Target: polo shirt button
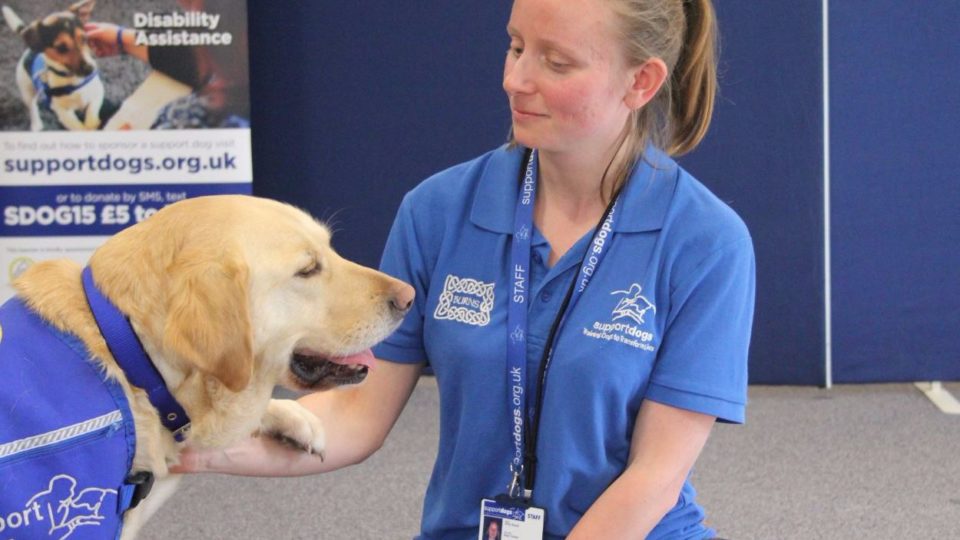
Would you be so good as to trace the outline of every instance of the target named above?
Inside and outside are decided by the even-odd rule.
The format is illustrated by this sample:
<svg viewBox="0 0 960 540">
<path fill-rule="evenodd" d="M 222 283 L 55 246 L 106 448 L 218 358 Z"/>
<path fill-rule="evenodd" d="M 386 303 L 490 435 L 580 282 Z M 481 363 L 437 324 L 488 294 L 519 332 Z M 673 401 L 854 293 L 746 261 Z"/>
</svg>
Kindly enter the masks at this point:
<svg viewBox="0 0 960 540">
<path fill-rule="evenodd" d="M 538 263 L 542 261 L 542 259 L 538 252 L 537 254 L 536 252 L 534 253 L 533 254 L 533 259 Z"/>
<path fill-rule="evenodd" d="M 549 302 L 552 296 L 549 292 L 542 292 L 540 296 L 541 301 L 544 302 Z"/>
</svg>

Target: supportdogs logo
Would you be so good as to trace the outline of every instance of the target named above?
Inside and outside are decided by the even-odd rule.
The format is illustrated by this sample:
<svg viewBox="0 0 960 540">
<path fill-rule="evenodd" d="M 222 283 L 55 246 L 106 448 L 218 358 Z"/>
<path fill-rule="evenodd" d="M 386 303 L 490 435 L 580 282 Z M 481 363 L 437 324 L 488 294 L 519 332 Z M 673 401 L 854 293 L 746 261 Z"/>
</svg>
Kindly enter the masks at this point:
<svg viewBox="0 0 960 540">
<path fill-rule="evenodd" d="M 595 321 L 590 328 L 583 328 L 583 334 L 591 338 L 622 343 L 638 349 L 650 352 L 655 350 L 653 343 L 655 337 L 653 333 L 641 327 L 646 323 L 645 317 L 651 312 L 656 314 L 656 306 L 642 295 L 642 286 L 634 282 L 627 290 L 612 291 L 611 295 L 621 296 L 611 313 L 610 322 Z M 629 321 L 620 322 L 623 318 Z"/>
<path fill-rule="evenodd" d="M 0 509 L 0 535 L 5 538 L 16 531 L 25 534 L 29 538 L 42 538 L 42 531 L 46 531 L 48 537 L 61 540 L 69 538 L 77 528 L 84 526 L 99 526 L 106 518 L 101 511 L 115 511 L 117 503 L 117 490 L 94 487 L 78 490 L 76 479 L 66 474 L 60 474 L 52 477 L 46 489 L 37 493 L 24 503 L 23 508 L 18 510 Z"/>
<path fill-rule="evenodd" d="M 449 274 L 445 280 L 443 290 L 439 296 L 438 303 L 434 313 L 434 318 L 438 320 L 451 320 L 475 326 L 486 326 L 490 321 L 490 316 L 494 303 L 494 283 L 486 283 L 470 278 L 463 278 Z"/>
<path fill-rule="evenodd" d="M 629 318 L 639 324 L 644 324 L 644 316 L 647 311 L 651 310 L 656 314 L 656 307 L 643 296 L 641 294 L 642 288 L 639 284 L 633 283 L 629 290 L 612 292 L 611 295 L 626 295 L 619 302 L 613 311 L 613 320 L 615 321 L 624 317 Z"/>
<path fill-rule="evenodd" d="M 13 281 L 29 268 L 34 262 L 33 260 L 27 257 L 16 257 L 8 264 L 8 278 L 9 282 Z"/>
</svg>

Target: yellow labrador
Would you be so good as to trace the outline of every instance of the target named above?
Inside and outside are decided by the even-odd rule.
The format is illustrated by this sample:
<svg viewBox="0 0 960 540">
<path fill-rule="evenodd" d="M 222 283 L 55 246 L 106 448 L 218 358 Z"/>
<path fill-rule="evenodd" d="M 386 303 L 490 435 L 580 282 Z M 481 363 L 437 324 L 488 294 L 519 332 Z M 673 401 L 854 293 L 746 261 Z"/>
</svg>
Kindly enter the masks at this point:
<svg viewBox="0 0 960 540">
<path fill-rule="evenodd" d="M 339 257 L 330 246 L 330 231 L 302 211 L 276 201 L 246 196 L 212 196 L 185 200 L 164 208 L 150 218 L 113 236 L 91 256 L 89 266 L 96 288 L 123 313 L 171 394 L 192 421 L 185 441 L 200 447 L 226 447 L 259 429 L 294 443 L 306 451 L 323 454 L 324 432 L 317 419 L 294 401 L 270 399 L 276 384 L 299 389 L 319 389 L 359 382 L 372 366 L 368 348 L 396 329 L 415 295 L 409 285 Z M 136 447 L 132 471 L 151 471 L 157 480 L 153 493 L 124 516 L 123 538 L 133 538 L 142 524 L 172 492 L 178 476 L 167 472 L 182 445 L 166 427 L 144 390 L 133 386 L 116 361 L 91 312 L 81 280 L 81 268 L 71 261 L 57 260 L 35 264 L 14 283 L 21 303 L 61 331 L 78 337 L 108 378 L 118 381 L 134 418 Z M 17 515 L 17 523 L 44 520 L 42 508 L 28 505 Z M 69 486 L 75 503 L 81 486 Z M 106 505 L 102 489 L 96 503 Z"/>
</svg>

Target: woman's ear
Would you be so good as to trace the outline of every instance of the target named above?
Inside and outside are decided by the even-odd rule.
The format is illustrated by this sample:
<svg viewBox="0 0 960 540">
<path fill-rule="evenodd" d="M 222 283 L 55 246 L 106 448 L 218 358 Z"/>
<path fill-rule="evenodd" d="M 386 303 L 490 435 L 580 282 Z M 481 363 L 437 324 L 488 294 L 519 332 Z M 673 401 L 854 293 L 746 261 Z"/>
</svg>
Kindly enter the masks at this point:
<svg viewBox="0 0 960 540">
<path fill-rule="evenodd" d="M 629 109 L 634 110 L 639 109 L 648 103 L 655 97 L 667 78 L 668 72 L 666 64 L 660 58 L 652 57 L 640 65 L 632 68 L 629 73 L 631 77 L 630 81 L 631 85 L 623 101 Z"/>
</svg>

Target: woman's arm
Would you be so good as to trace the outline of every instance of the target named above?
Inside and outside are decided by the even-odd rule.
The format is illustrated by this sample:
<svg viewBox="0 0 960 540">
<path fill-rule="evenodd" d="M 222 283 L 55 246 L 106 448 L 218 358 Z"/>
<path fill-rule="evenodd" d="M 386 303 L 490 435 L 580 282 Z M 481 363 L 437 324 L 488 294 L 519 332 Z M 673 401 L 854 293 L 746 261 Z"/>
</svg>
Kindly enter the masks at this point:
<svg viewBox="0 0 960 540">
<path fill-rule="evenodd" d="M 568 540 L 578 540 L 600 538 L 645 538 L 671 508 L 676 505 L 680 491 L 693 465 L 703 448 L 715 421 L 714 417 L 665 405 L 646 399 L 642 404 L 637 416 L 628 465 L 623 474 L 609 486 L 587 511 L 569 535 Z"/>
<path fill-rule="evenodd" d="M 220 450 L 185 449 L 180 455 L 180 465 L 173 468 L 171 472 L 213 472 L 252 476 L 299 476 L 329 471 L 361 462 L 381 447 L 387 435 L 400 415 L 418 380 L 423 364 L 403 364 L 378 360 L 364 382 L 355 386 L 308 394 L 297 401 L 320 418 L 324 426 L 326 438 L 325 458 L 292 449 L 269 437 L 252 437 L 235 446 Z"/>
</svg>

